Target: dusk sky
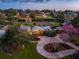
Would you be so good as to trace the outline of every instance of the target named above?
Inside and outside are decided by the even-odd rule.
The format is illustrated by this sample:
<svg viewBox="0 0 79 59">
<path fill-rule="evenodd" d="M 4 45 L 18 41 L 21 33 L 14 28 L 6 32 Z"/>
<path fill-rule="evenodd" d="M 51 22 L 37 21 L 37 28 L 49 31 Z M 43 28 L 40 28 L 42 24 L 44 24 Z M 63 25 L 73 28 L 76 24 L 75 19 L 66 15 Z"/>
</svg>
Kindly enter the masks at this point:
<svg viewBox="0 0 79 59">
<path fill-rule="evenodd" d="M 79 10 L 79 0 L 0 0 L 0 9 L 12 8 L 23 9 L 34 9 L 32 10 L 37 9 L 50 9 L 63 10 L 67 9 L 72 10 Z"/>
</svg>

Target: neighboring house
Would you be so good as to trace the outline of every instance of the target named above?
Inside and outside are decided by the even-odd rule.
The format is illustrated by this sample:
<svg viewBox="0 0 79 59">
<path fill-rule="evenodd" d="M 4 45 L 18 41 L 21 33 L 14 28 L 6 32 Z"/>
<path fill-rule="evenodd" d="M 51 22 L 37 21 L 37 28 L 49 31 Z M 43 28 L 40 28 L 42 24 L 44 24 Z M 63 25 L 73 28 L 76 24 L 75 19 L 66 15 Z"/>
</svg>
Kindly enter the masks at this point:
<svg viewBox="0 0 79 59">
<path fill-rule="evenodd" d="M 18 21 L 22 22 L 31 23 L 32 22 L 32 18 L 28 15 L 30 14 L 20 13 L 17 17 L 21 19 Z"/>
<path fill-rule="evenodd" d="M 31 33 L 32 32 L 34 34 L 42 34 L 44 31 L 51 30 L 51 27 L 49 26 L 33 26 L 32 28 L 29 26 L 21 25 L 20 27 L 20 31 L 21 30 L 27 31 Z"/>
<path fill-rule="evenodd" d="M 35 26 L 31 28 L 30 26 L 26 26 L 22 25 L 20 26 L 20 30 L 27 31 L 31 34 L 39 34 L 43 32 L 45 30 L 41 28 L 42 27 L 36 26 Z"/>
<path fill-rule="evenodd" d="M 26 32 L 26 31 L 31 34 L 32 34 L 32 31 L 30 26 L 27 26 L 21 25 L 19 29 L 20 30 L 22 30 Z"/>
<path fill-rule="evenodd" d="M 42 34 L 44 32 L 42 31 L 46 31 L 44 29 L 38 26 L 35 26 L 32 28 L 33 34 Z"/>
<path fill-rule="evenodd" d="M 45 30 L 52 30 L 50 26 L 41 26 L 41 28 L 43 28 Z"/>
<path fill-rule="evenodd" d="M 31 29 L 35 31 L 36 30 L 45 30 L 39 26 L 35 26 Z"/>
<path fill-rule="evenodd" d="M 28 23 L 31 23 L 32 21 L 33 20 L 29 17 L 23 18 L 22 17 L 19 19 L 22 19 L 18 21 L 20 21 Z"/>
</svg>

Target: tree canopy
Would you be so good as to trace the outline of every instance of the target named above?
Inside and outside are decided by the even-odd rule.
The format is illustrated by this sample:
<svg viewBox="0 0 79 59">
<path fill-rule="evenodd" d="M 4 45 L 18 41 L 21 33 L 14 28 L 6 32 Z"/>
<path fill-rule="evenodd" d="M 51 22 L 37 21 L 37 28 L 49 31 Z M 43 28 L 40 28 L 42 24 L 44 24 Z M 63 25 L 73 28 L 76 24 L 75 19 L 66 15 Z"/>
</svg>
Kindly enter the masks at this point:
<svg viewBox="0 0 79 59">
<path fill-rule="evenodd" d="M 5 14 L 1 13 L 0 14 L 0 24 L 3 24 L 4 23 L 6 18 Z"/>
<path fill-rule="evenodd" d="M 26 32 L 19 30 L 18 31 L 18 27 L 12 24 L 10 25 L 9 26 L 9 27 L 5 34 L 0 38 L 0 47 L 2 50 L 2 51 L 6 52 L 7 50 L 7 53 L 12 52 L 10 53 L 14 53 L 14 49 L 16 48 L 17 49 L 18 46 L 26 45 L 27 43 L 28 42 L 29 42 L 33 39 L 30 34 L 29 34 Z M 14 46 L 15 48 L 13 48 Z"/>
<path fill-rule="evenodd" d="M 79 17 L 75 17 L 77 18 L 74 18 L 71 22 L 74 27 L 79 29 Z"/>
</svg>

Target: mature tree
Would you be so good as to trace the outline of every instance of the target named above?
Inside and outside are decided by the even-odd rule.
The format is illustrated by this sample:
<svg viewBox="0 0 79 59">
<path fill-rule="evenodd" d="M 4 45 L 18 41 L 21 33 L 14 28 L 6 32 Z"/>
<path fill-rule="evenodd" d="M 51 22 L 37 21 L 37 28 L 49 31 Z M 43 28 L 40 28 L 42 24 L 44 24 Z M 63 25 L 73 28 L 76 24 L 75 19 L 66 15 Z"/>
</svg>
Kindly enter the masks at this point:
<svg viewBox="0 0 79 59">
<path fill-rule="evenodd" d="M 6 13 L 6 16 L 16 16 L 18 12 L 16 11 L 18 10 L 14 9 L 10 8 L 11 9 L 7 9 L 3 11 Z"/>
<path fill-rule="evenodd" d="M 74 27 L 79 29 L 79 16 L 75 18 L 71 21 L 71 22 Z"/>
<path fill-rule="evenodd" d="M 57 17 L 57 18 L 62 19 L 66 18 L 64 16 L 64 12 L 60 11 L 59 10 Z"/>
<path fill-rule="evenodd" d="M 1 13 L 0 14 L 0 23 L 3 24 L 4 24 L 4 23 L 6 19 L 6 18 L 5 14 Z"/>
<path fill-rule="evenodd" d="M 32 37 L 26 32 L 22 32 L 24 31 L 18 30 L 17 24 L 16 26 L 13 24 L 12 23 L 9 27 L 9 28 L 4 36 L 0 38 L 0 43 L 1 41 L 0 46 L 1 46 L 3 51 L 7 53 L 11 53 L 11 54 L 15 52 L 15 47 L 17 50 L 18 46 L 21 46 L 27 44 L 28 41 L 29 43 L 32 39 Z"/>
</svg>

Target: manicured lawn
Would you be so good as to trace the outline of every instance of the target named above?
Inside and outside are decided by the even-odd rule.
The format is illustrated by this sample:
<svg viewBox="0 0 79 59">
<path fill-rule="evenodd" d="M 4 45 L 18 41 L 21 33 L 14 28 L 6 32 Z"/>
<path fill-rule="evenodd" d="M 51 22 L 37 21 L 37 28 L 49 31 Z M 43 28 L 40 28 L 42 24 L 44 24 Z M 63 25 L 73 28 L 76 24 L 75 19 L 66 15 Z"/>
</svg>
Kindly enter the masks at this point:
<svg viewBox="0 0 79 59">
<path fill-rule="evenodd" d="M 56 27 L 61 25 L 59 24 L 61 23 L 56 22 L 51 22 L 51 25 Z"/>
<path fill-rule="evenodd" d="M 0 59 L 47 59 L 45 58 L 39 54 L 37 53 L 36 48 L 36 44 L 34 43 L 28 43 L 26 48 L 24 49 L 20 52 L 12 56 L 9 56 L 0 52 Z M 68 56 L 66 57 L 60 59 L 74 59 L 73 56 Z"/>
<path fill-rule="evenodd" d="M 36 44 L 32 43 L 28 43 L 26 48 L 24 49 L 20 52 L 13 56 L 9 56 L 5 54 L 1 53 L 0 54 L 0 59 L 47 59 L 45 58 L 39 54 L 37 53 L 36 48 Z"/>
<path fill-rule="evenodd" d="M 61 58 L 62 59 L 74 59 L 74 57 L 72 56 L 68 56 Z"/>
<path fill-rule="evenodd" d="M 48 15 L 48 19 L 53 19 L 55 17 L 49 16 Z"/>
</svg>

